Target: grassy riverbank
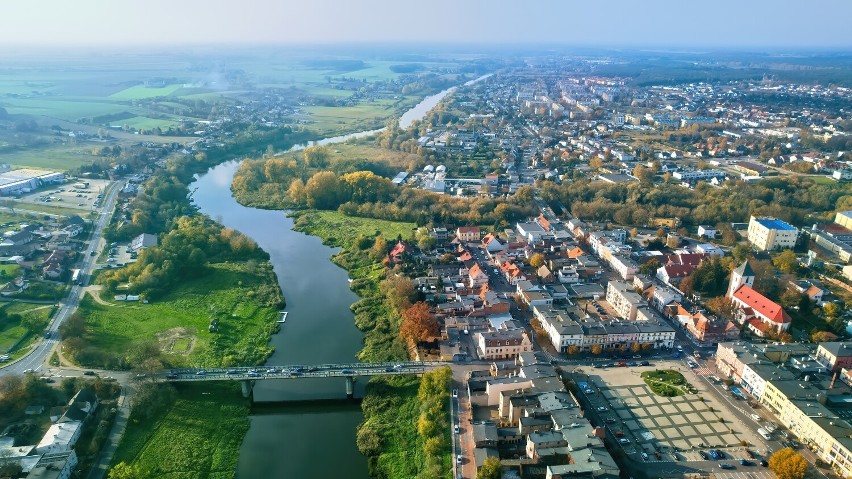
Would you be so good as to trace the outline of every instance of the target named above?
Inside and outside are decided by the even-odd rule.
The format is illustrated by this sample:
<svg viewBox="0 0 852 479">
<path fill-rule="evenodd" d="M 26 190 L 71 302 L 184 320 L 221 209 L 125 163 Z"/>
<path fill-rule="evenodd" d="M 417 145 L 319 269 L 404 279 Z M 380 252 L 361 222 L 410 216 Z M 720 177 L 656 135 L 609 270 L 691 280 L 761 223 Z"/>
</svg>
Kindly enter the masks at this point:
<svg viewBox="0 0 852 479">
<path fill-rule="evenodd" d="M 174 389 L 174 394 L 166 394 L 162 404 L 148 416 L 142 416 L 136 410 L 132 415 L 120 447 L 114 458 L 114 464 L 123 463 L 131 466 L 135 472 L 134 479 L 152 478 L 183 479 L 205 478 L 210 479 L 231 479 L 234 475 L 242 440 L 249 427 L 249 402 L 241 397 L 239 384 L 227 382 L 184 385 Z"/>
<path fill-rule="evenodd" d="M 177 285 L 163 297 L 149 303 L 115 301 L 110 292 L 97 299 L 88 295 L 81 301 L 79 309 L 86 321 L 86 332 L 81 338 L 86 344 L 76 347 L 75 359 L 86 365 L 97 365 L 103 362 L 113 365 L 134 365 L 132 354 L 146 344 L 153 343 L 159 347 L 165 365 L 206 367 L 261 364 L 271 353 L 273 349 L 267 345 L 269 337 L 276 328 L 277 307 L 269 305 L 281 302 L 279 290 L 265 286 L 277 283 L 269 263 L 252 264 L 229 262 L 210 264 L 208 274 Z M 209 332 L 211 320 L 217 320 L 218 332 Z"/>
</svg>

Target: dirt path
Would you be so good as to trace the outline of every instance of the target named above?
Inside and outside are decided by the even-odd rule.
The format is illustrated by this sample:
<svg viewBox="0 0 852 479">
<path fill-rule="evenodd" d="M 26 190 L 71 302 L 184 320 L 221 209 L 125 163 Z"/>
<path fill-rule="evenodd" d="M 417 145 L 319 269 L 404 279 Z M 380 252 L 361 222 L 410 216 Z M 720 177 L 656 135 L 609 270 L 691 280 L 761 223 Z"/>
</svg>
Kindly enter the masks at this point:
<svg viewBox="0 0 852 479">
<path fill-rule="evenodd" d="M 99 293 L 103 287 L 100 285 L 90 285 L 83 288 L 84 294 L 87 293 L 92 296 L 92 297 L 96 303 L 106 306 L 117 306 L 113 303 L 107 302 L 101 298 Z"/>
</svg>

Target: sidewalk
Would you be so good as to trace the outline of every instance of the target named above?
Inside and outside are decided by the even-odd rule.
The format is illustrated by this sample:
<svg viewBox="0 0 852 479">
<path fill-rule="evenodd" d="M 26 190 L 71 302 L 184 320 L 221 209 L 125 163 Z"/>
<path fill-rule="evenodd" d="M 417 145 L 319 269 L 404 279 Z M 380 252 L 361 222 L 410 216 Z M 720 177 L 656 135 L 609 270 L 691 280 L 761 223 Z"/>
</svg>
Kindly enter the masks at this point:
<svg viewBox="0 0 852 479">
<path fill-rule="evenodd" d="M 111 463 L 114 455 L 125 431 L 130 412 L 131 404 L 130 398 L 133 393 L 133 386 L 122 387 L 121 394 L 117 402 L 118 408 L 113 426 L 101 452 L 97 463 L 92 467 L 87 479 L 101 479 L 105 477 Z"/>
</svg>

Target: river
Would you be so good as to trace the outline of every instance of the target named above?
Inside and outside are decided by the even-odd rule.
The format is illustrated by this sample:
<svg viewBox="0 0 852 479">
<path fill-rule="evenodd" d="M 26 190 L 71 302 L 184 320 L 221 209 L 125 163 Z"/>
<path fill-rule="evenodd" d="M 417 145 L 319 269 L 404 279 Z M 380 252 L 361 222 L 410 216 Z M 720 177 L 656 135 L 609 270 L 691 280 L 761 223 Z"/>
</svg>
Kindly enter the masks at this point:
<svg viewBox="0 0 852 479">
<path fill-rule="evenodd" d="M 349 288 L 347 273 L 328 260 L 337 251 L 322 244 L 319 238 L 293 231 L 293 220 L 280 211 L 264 210 L 242 206 L 231 195 L 230 186 L 239 161 L 231 161 L 212 168 L 190 185 L 194 202 L 201 211 L 225 226 L 238 230 L 252 239 L 268 253 L 287 303 L 288 317 L 280 332 L 270 339 L 275 351 L 268 364 L 318 364 L 332 362 L 353 362 L 362 345 L 362 335 L 355 325 L 349 306 L 359 299 Z M 241 448 L 236 477 L 243 479 L 268 478 L 345 477 L 351 479 L 368 479 L 366 460 L 355 447 L 355 428 L 364 419 L 358 404 L 338 405 L 301 403 L 282 412 L 251 415 L 249 429 Z M 289 381 L 261 381 L 254 387 L 255 401 L 293 401 L 313 399 L 341 399 L 345 397 L 344 379 L 304 379 Z M 423 116 L 455 88 L 451 88 L 426 98 L 402 116 L 400 124 L 405 127 Z M 376 133 L 381 129 L 321 140 L 311 144 L 329 144 Z M 363 395 L 363 382 L 356 385 L 356 395 Z M 486 75 L 473 81 L 479 81 L 490 76 Z M 297 145 L 294 149 L 303 148 L 307 145 Z"/>
</svg>

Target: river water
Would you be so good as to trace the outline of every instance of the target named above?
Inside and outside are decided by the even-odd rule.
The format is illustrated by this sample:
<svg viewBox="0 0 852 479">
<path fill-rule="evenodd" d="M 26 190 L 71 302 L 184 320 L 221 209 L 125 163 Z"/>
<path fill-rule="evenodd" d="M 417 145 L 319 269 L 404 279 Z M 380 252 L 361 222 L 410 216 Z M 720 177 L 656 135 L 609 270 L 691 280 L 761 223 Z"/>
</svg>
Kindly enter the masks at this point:
<svg viewBox="0 0 852 479">
<path fill-rule="evenodd" d="M 251 238 L 268 253 L 287 303 L 287 318 L 280 331 L 270 339 L 276 351 L 268 361 L 269 365 L 338 363 L 355 362 L 355 355 L 362 346 L 362 335 L 355 325 L 349 306 L 359 299 L 349 288 L 347 273 L 328 260 L 337 251 L 322 244 L 321 239 L 291 230 L 294 222 L 281 211 L 263 210 L 242 206 L 232 197 L 230 187 L 239 162 L 231 161 L 212 168 L 190 185 L 194 202 L 200 211 L 227 227 L 235 229 Z M 349 479 L 368 479 L 366 460 L 355 447 L 355 429 L 363 418 L 359 405 L 318 403 L 315 407 L 307 402 L 269 414 L 258 414 L 250 416 L 250 428 L 243 442 L 236 474 L 239 479 L 281 478 L 345 477 Z M 254 391 L 255 401 L 290 401 L 345 398 L 345 384 L 342 378 L 304 379 L 257 382 Z M 404 128 L 423 116 L 455 88 L 451 88 L 426 98 L 401 117 L 400 124 Z M 321 140 L 312 144 L 328 144 L 370 135 L 382 130 L 374 130 Z M 363 382 L 356 385 L 356 395 L 363 395 Z M 485 79 L 488 75 L 468 83 Z"/>
</svg>

